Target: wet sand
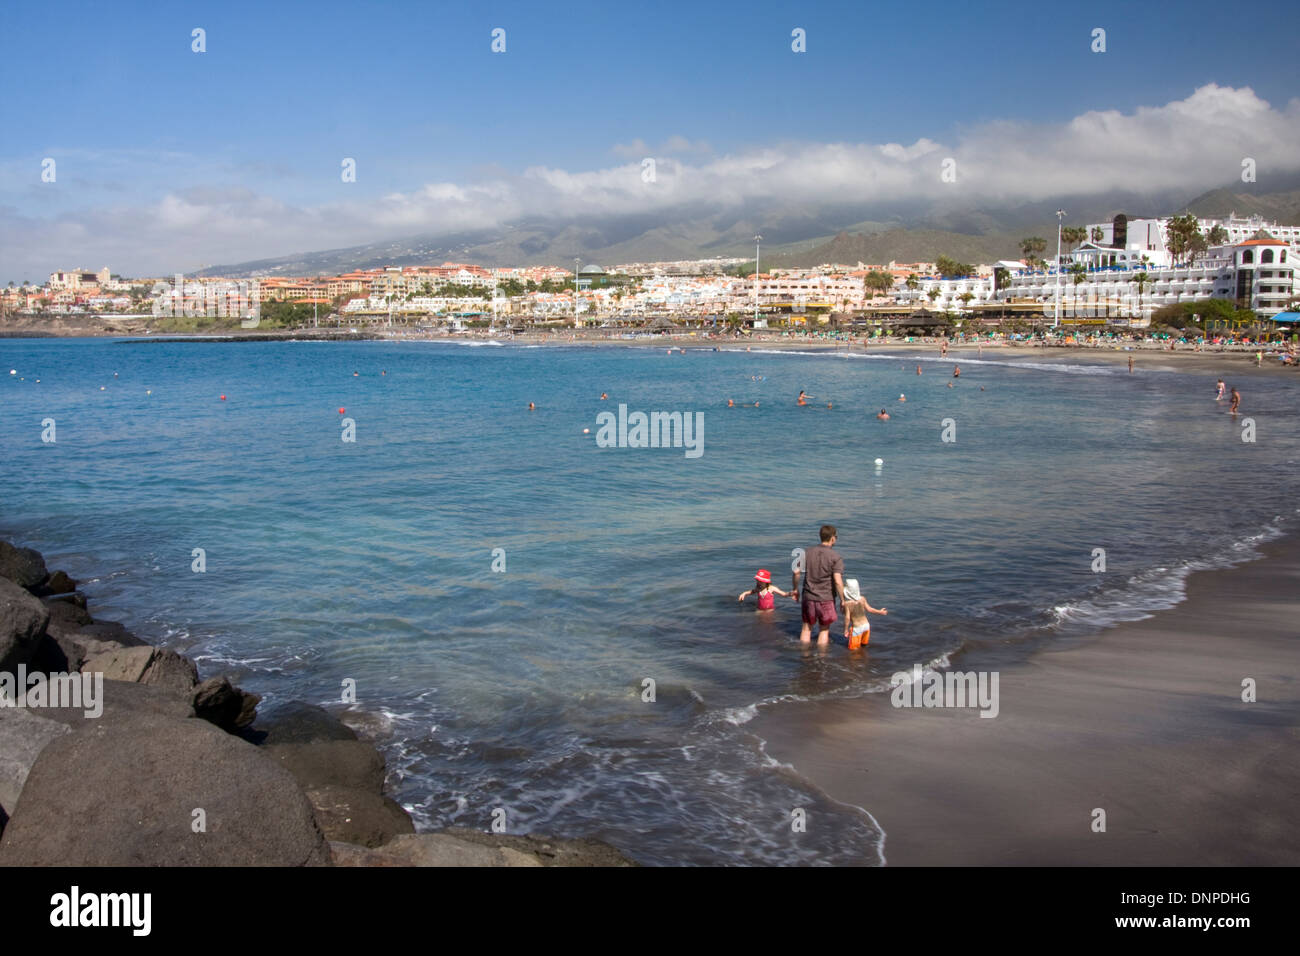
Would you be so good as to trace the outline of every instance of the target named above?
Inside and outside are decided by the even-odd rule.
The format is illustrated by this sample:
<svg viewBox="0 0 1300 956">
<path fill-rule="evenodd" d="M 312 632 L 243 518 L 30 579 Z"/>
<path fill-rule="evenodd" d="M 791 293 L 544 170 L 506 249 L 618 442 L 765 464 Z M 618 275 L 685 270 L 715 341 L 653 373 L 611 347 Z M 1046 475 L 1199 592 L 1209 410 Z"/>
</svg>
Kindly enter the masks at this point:
<svg viewBox="0 0 1300 956">
<path fill-rule="evenodd" d="M 1227 570 L 1197 572 L 1188 579 L 1188 600 L 1147 620 L 1117 626 L 1080 645 L 1038 651 L 1021 664 L 1000 667 L 1000 714 L 982 719 L 976 710 L 893 708 L 886 693 L 858 700 L 777 705 L 762 712 L 751 725 L 774 757 L 791 765 L 839 801 L 867 808 L 887 833 L 884 852 L 888 865 L 1300 865 L 1300 831 L 1293 820 L 1300 787 L 1300 536 L 1265 545 L 1263 559 Z M 982 670 L 974 654 L 954 658 L 953 670 Z M 1255 679 L 1257 703 L 1242 702 L 1242 680 Z M 1106 810 L 1106 832 L 1092 832 L 1095 808 Z"/>
</svg>

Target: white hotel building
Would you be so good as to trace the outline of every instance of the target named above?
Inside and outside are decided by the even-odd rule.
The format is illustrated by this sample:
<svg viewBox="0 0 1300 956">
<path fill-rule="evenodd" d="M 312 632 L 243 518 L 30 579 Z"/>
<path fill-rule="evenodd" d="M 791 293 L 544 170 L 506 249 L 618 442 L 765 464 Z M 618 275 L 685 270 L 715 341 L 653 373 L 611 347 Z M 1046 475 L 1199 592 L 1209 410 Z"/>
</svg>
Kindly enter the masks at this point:
<svg viewBox="0 0 1300 956">
<path fill-rule="evenodd" d="M 1300 228 L 1238 217 L 1198 220 L 1204 234 L 1218 224 L 1229 234 L 1228 243 L 1211 248 L 1192 264 L 1174 265 L 1167 249 L 1166 220 L 1151 219 L 1127 220 L 1120 215 L 1112 223 L 1089 225 L 1089 235 L 1101 229 L 1101 240 L 1085 242 L 1066 257 L 1058 280 L 1062 318 L 1106 318 L 1141 326 L 1148 324 L 1152 313 L 1162 306 L 1214 298 L 1235 302 L 1266 317 L 1280 313 L 1297 294 L 1294 276 L 1296 258 L 1300 253 Z M 1021 270 L 1013 273 L 1005 290 L 999 290 L 999 299 L 1044 303 L 1046 314 L 1052 315 L 1058 290 L 1057 271 L 1049 266 L 1045 271 Z M 1087 270 L 1080 283 L 1070 271 L 1076 263 Z M 1263 231 L 1274 239 L 1252 238 Z M 1138 274 L 1147 275 L 1139 290 Z"/>
</svg>

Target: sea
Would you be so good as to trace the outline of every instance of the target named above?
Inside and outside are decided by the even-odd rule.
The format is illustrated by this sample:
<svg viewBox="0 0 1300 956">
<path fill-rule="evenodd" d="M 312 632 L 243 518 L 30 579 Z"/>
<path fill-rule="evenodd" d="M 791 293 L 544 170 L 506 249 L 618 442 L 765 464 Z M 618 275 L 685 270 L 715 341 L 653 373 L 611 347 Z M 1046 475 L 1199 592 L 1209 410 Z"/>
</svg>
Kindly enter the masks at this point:
<svg viewBox="0 0 1300 956">
<path fill-rule="evenodd" d="M 620 347 L 433 341 L 283 342 L 164 341 L 99 339 L 0 339 L 0 536 L 38 550 L 81 582 L 94 614 L 195 658 L 204 677 L 222 674 L 263 697 L 262 712 L 302 699 L 344 716 L 386 752 L 389 790 L 424 830 L 452 826 L 604 839 L 644 865 L 872 865 L 882 863 L 886 835 L 869 807 L 840 804 L 765 749 L 751 718 L 793 702 L 889 693 L 892 676 L 915 665 L 942 670 L 971 650 L 1010 662 L 1176 604 L 1192 570 L 1231 567 L 1295 527 L 1300 453 L 1294 382 L 1235 363 L 1161 372 L 1139 351 L 1135 373 L 1081 353 L 985 349 L 983 356 L 926 349 L 825 352 L 651 342 Z M 771 613 L 737 600 L 761 567 L 788 591 L 792 566 L 830 522 L 848 575 L 877 608 L 868 648 L 800 643 L 798 606 L 783 598 Z M 624 415 L 680 412 L 701 426 L 699 451 L 605 440 L 622 404 Z M 1243 394 L 1238 417 L 1214 396 L 1219 375 Z M 818 825 L 792 827 L 793 807 Z"/>
</svg>

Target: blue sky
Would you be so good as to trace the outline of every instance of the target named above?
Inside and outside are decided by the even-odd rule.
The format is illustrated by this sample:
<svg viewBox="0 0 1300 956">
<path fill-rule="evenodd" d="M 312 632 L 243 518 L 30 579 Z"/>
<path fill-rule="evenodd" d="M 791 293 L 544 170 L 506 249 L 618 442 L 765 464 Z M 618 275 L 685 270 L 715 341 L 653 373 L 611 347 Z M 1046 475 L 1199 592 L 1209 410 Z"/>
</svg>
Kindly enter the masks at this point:
<svg viewBox="0 0 1300 956">
<path fill-rule="evenodd" d="M 75 241 L 79 229 L 50 227 L 128 209 L 146 210 L 179 195 L 188 204 L 264 201 L 301 211 L 419 191 L 428 184 L 499 183 L 536 166 L 576 174 L 606 171 L 644 155 L 674 156 L 687 165 L 796 144 L 936 144 L 949 149 L 1003 122 L 1047 130 L 1099 109 L 1124 114 L 1183 101 L 1205 85 L 1244 91 L 1280 112 L 1297 93 L 1296 40 L 1300 4 L 1255 4 L 1246 13 L 1219 3 L 1045 5 L 939 2 L 878 5 L 856 3 L 634 4 L 223 3 L 191 4 L 24 3 L 5 7 L 0 68 L 0 208 L 26 236 L 17 246 Z M 357 159 L 357 181 L 341 194 L 340 158 Z M 58 159 L 58 188 L 39 182 L 41 158 Z M 206 29 L 207 53 L 191 53 L 190 30 Z M 492 54 L 490 30 L 505 28 L 507 52 Z M 807 31 L 807 53 L 791 52 L 791 29 Z M 1095 26 L 1107 30 L 1105 54 L 1090 51 Z M 60 262 L 77 249 L 49 249 Z"/>
</svg>

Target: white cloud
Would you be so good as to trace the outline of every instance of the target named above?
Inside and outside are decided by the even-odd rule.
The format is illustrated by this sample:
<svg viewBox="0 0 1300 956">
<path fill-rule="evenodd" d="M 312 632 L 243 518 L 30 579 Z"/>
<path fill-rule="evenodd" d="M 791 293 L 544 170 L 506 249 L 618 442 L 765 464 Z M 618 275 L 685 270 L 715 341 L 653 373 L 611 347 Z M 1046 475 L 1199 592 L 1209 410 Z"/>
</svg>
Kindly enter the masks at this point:
<svg viewBox="0 0 1300 956">
<path fill-rule="evenodd" d="M 525 217 L 556 220 L 624 215 L 670 215 L 675 207 L 735 207 L 765 199 L 814 204 L 915 200 L 959 204 L 1004 200 L 1024 202 L 1108 191 L 1184 189 L 1188 194 L 1236 181 L 1245 156 L 1257 161 L 1259 186 L 1266 189 L 1270 174 L 1294 171 L 1300 163 L 1300 99 L 1278 110 L 1249 90 L 1207 85 L 1182 100 L 1125 113 L 1095 110 L 1056 125 L 1001 121 L 967 128 L 950 144 L 922 138 L 913 143 L 786 143 L 715 155 L 706 146 L 672 136 L 657 155 L 640 140 L 613 149 L 627 161 L 605 168 L 578 172 L 540 166 L 474 183 L 431 183 L 366 201 L 351 198 L 298 206 L 243 188 L 176 185 L 147 204 L 92 207 L 38 216 L 0 207 L 0 261 L 7 265 L 4 279 L 43 276 L 53 268 L 108 263 L 117 271 L 139 274 L 339 247 L 419 234 L 491 228 Z M 943 183 L 939 166 L 947 156 L 956 160 L 957 182 Z M 656 155 L 656 181 L 643 182 L 641 158 Z"/>
</svg>

